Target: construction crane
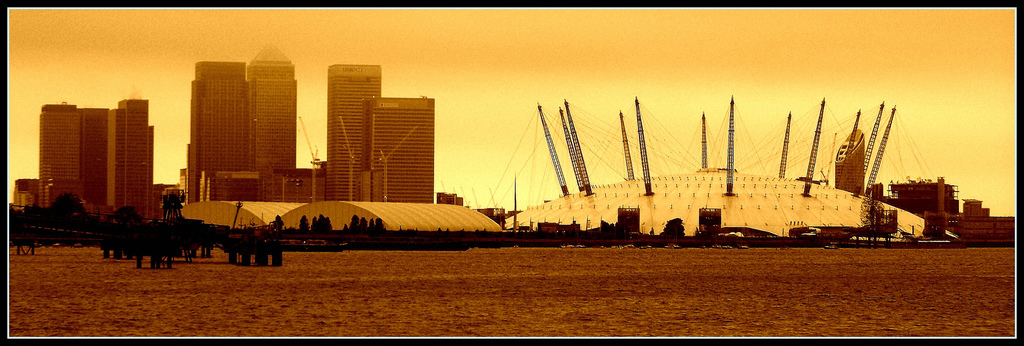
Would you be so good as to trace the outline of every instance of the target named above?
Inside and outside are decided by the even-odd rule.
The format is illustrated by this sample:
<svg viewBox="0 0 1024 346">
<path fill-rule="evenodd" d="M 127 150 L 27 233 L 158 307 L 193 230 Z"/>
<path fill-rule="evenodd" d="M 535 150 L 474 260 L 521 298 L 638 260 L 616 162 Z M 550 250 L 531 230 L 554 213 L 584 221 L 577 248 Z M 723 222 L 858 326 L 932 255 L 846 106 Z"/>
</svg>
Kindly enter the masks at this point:
<svg viewBox="0 0 1024 346">
<path fill-rule="evenodd" d="M 646 195 L 648 196 L 653 195 L 651 184 L 651 179 L 648 165 L 648 161 L 642 122 L 641 117 L 641 113 L 638 98 L 635 98 L 635 105 L 636 109 L 639 143 L 645 187 Z"/>
<path fill-rule="evenodd" d="M 896 108 L 893 106 L 891 115 L 884 133 L 878 148 L 878 153 L 875 157 L 875 160 L 866 186 L 870 192 L 870 186 L 874 184 L 884 152 L 885 147 L 890 131 L 893 119 L 895 114 Z"/>
<path fill-rule="evenodd" d="M 627 170 L 627 180 L 631 181 L 635 179 L 629 148 L 627 136 L 625 128 L 623 114 L 620 110 L 620 123 L 622 134 L 625 162 Z"/>
<path fill-rule="evenodd" d="M 817 126 L 814 137 L 806 176 L 797 180 L 803 180 L 805 183 L 803 194 L 803 196 L 808 197 L 810 196 L 810 186 L 812 182 L 816 182 L 813 179 L 813 175 L 816 159 L 818 148 L 818 143 L 820 138 L 824 107 L 825 107 L 825 100 L 823 99 L 821 103 L 821 108 L 819 112 L 819 117 L 817 122 Z"/>
<path fill-rule="evenodd" d="M 729 119 L 728 146 L 727 169 L 727 190 L 725 194 L 727 196 L 733 196 L 734 162 L 734 97 L 730 99 Z"/>
<path fill-rule="evenodd" d="M 562 194 L 564 196 L 568 195 L 568 191 L 562 169 L 561 169 L 559 160 L 551 137 L 549 131 L 541 106 L 538 103 L 538 109 L 539 115 L 549 149 L 550 154 L 555 171 L 561 188 Z"/>
<path fill-rule="evenodd" d="M 307 145 L 309 148 L 312 159 L 311 163 L 313 164 L 312 171 L 311 198 L 311 202 L 315 202 L 316 190 L 316 173 L 317 169 L 321 166 L 322 162 L 318 157 L 318 150 L 315 151 L 308 138 L 308 132 L 301 117 L 298 117 L 301 126 L 304 134 Z"/>
<path fill-rule="evenodd" d="M 702 133 L 701 131 L 702 137 L 702 169 L 708 168 L 707 155 L 707 145 L 706 124 L 706 120 L 705 115 L 706 114 L 702 113 Z"/>
<path fill-rule="evenodd" d="M 781 179 L 785 177 L 786 169 L 787 165 L 788 143 L 789 145 L 790 128 L 792 113 L 791 115 L 791 111 L 787 117 L 787 124 L 786 129 L 782 151 L 781 163 L 780 164 L 779 178 Z"/>
<path fill-rule="evenodd" d="M 570 133 L 573 141 L 580 170 L 580 176 L 582 179 L 582 183 L 586 196 L 593 195 L 585 163 L 580 144 L 575 129 L 569 108 L 568 102 L 564 100 L 566 116 Z"/>
<path fill-rule="evenodd" d="M 381 153 L 381 161 L 383 165 L 384 169 L 383 180 L 383 202 L 387 202 L 388 194 L 388 168 L 387 161 L 404 142 L 417 130 L 419 126 L 417 125 L 412 128 L 387 154 L 384 153 L 382 149 L 377 151 Z"/>
</svg>

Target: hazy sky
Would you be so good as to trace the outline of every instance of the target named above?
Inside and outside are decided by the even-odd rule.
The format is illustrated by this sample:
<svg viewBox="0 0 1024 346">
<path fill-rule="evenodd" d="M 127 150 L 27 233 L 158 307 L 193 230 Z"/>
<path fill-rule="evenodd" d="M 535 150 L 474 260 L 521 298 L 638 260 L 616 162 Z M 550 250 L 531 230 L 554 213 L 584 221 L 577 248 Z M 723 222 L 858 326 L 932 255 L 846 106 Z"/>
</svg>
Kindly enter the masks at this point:
<svg viewBox="0 0 1024 346">
<path fill-rule="evenodd" d="M 691 173 L 700 166 L 700 116 L 707 114 L 711 166 L 724 167 L 729 100 L 736 98 L 736 167 L 744 173 L 778 175 L 786 114 L 794 114 L 787 177 L 805 176 L 820 101 L 827 101 L 815 175 L 834 173 L 829 163 L 861 110 L 860 128 L 869 134 L 881 103 L 886 102 L 881 134 L 893 106 L 898 110 L 876 182 L 942 178 L 959 188 L 959 199 L 981 199 L 994 215 L 1015 215 L 1016 194 L 1016 9 L 500 9 L 161 9 L 8 9 L 8 199 L 15 179 L 38 177 L 38 125 L 42 105 L 65 102 L 83 107 L 115 108 L 119 99 L 142 98 L 150 101 L 150 124 L 155 127 L 154 183 L 177 183 L 179 170 L 186 167 L 186 145 L 189 141 L 190 86 L 196 61 L 251 61 L 265 45 L 274 45 L 293 61 L 298 82 L 298 112 L 321 159 L 326 159 L 326 83 L 328 66 L 335 64 L 381 64 L 383 97 L 428 97 L 436 99 L 435 190 L 459 193 L 471 207 L 522 207 L 558 197 L 559 191 L 536 108 L 543 105 L 570 191 L 576 187 L 557 112 L 568 100 L 593 184 L 619 182 L 625 175 L 618 111 L 625 113 L 634 170 L 641 176 L 634 98 L 640 99 L 652 175 Z M 296 146 L 297 167 L 309 167 L 310 153 L 300 125 Z"/>
</svg>

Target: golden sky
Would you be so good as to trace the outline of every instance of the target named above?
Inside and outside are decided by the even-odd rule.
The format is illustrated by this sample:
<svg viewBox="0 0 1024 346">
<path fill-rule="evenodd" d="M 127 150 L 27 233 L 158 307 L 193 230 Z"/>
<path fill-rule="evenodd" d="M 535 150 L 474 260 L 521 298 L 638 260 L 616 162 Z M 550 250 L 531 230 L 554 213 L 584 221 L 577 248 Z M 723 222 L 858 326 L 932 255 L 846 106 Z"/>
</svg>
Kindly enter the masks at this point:
<svg viewBox="0 0 1024 346">
<path fill-rule="evenodd" d="M 593 184 L 618 182 L 625 176 L 617 112 L 623 111 L 631 135 L 634 170 L 640 175 L 639 151 L 636 143 L 634 97 L 641 101 L 652 175 L 689 173 L 700 167 L 700 114 L 707 114 L 712 165 L 725 167 L 725 127 L 730 99 L 735 97 L 737 121 L 737 168 L 746 173 L 777 175 L 786 114 L 794 115 L 787 178 L 805 175 L 820 101 L 827 100 L 816 171 L 826 175 L 840 140 L 850 132 L 856 111 L 862 111 L 860 128 L 869 132 L 882 101 L 887 105 L 880 135 L 893 105 L 898 110 L 876 182 L 942 177 L 959 189 L 959 199 L 981 199 L 994 215 L 1014 215 L 1016 199 L 1016 9 L 293 9 L 8 9 L 8 180 L 38 177 L 38 121 L 42 105 L 65 102 L 83 107 L 114 108 L 121 99 L 141 98 L 150 100 L 150 124 L 155 127 L 155 183 L 177 183 L 179 169 L 185 168 L 191 82 L 196 61 L 250 61 L 265 45 L 274 45 L 293 61 L 298 82 L 298 111 L 322 159 L 326 154 L 326 79 L 328 66 L 335 64 L 381 64 L 384 97 L 430 97 L 436 99 L 435 190 L 458 193 L 473 207 L 533 205 L 560 194 L 542 131 L 538 126 L 537 104 L 543 105 L 556 145 L 565 146 L 556 112 L 569 100 Z M 310 154 L 300 126 L 296 149 L 297 167 L 309 167 Z M 576 190 L 567 153 L 558 155 L 571 192 Z"/>
</svg>

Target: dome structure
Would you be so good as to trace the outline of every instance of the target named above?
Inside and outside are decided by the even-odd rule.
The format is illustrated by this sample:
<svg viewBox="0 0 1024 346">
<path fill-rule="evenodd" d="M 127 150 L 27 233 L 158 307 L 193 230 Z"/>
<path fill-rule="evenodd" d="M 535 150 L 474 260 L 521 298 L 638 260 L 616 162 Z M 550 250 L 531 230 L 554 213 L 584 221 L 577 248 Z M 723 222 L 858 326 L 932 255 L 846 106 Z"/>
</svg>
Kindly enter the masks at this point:
<svg viewBox="0 0 1024 346">
<path fill-rule="evenodd" d="M 790 229 L 804 227 L 861 227 L 864 198 L 830 186 L 811 184 L 810 196 L 803 196 L 805 183 L 799 180 L 734 173 L 733 195 L 727 195 L 727 171 L 720 169 L 703 169 L 695 173 L 651 178 L 652 194 L 647 196 L 643 179 L 593 186 L 593 194 L 577 193 L 564 196 L 527 209 L 518 215 L 519 222 L 524 225 L 528 222 L 532 229 L 538 223 L 578 224 L 585 229 L 598 228 L 601 222 L 617 223 L 619 208 L 638 208 L 640 213 L 640 230 L 644 233 L 660 234 L 668 221 L 677 218 L 682 220 L 686 233 L 691 235 L 698 229 L 700 208 L 721 209 L 721 227 L 750 229 L 764 232 L 768 235 L 787 236 Z M 886 205 L 885 209 L 898 209 L 898 228 L 905 233 L 922 232 L 925 220 L 914 214 Z"/>
<path fill-rule="evenodd" d="M 546 124 L 544 130 L 563 192 L 561 197 L 526 209 L 517 215 L 519 224 L 535 228 L 538 223 L 552 223 L 564 225 L 578 224 L 583 229 L 599 228 L 602 222 L 617 223 L 621 208 L 630 208 L 621 213 L 633 223 L 637 217 L 639 222 L 639 233 L 661 234 L 670 220 L 680 219 L 687 234 L 693 234 L 700 228 L 701 209 L 711 209 L 715 224 L 725 231 L 740 231 L 761 235 L 788 236 L 791 229 L 814 228 L 847 229 L 864 227 L 864 208 L 868 204 L 862 196 L 805 178 L 799 180 L 739 173 L 734 167 L 734 101 L 730 99 L 728 156 L 726 168 L 707 168 L 706 142 L 702 142 L 702 168 L 694 173 L 653 177 L 649 176 L 640 105 L 636 98 L 637 125 L 644 179 L 631 178 L 621 182 L 603 185 L 590 184 L 569 111 L 569 102 L 565 103 L 563 127 L 573 166 L 581 192 L 569 195 Z M 903 234 L 915 234 L 924 230 L 924 219 L 912 213 L 884 204 L 883 208 L 895 212 L 898 232 L 895 236 L 900 239 Z M 847 159 L 861 171 L 844 172 L 842 180 L 863 180 L 864 155 L 845 157 L 855 149 L 844 147 L 836 159 Z M 808 171 L 813 173 L 825 107 L 824 98 L 821 103 Z M 780 177 L 785 176 L 786 148 L 789 140 L 790 116 L 787 122 Z M 631 170 L 625 127 L 622 121 L 622 131 L 627 167 Z M 876 159 L 876 168 L 889 131 L 887 126 Z M 851 139 L 864 137 L 855 127 Z M 705 120 L 702 115 L 702 138 L 706 138 Z M 855 187 L 846 189 L 861 192 Z M 544 115 L 537 106 L 542 120 Z"/>
<path fill-rule="evenodd" d="M 305 204 L 282 215 L 285 228 L 297 228 L 302 217 L 306 216 L 308 220 L 321 215 L 330 219 L 335 230 L 341 229 L 350 222 L 353 216 L 368 219 L 381 219 L 386 230 L 409 230 L 432 231 L 438 230 L 463 231 L 488 231 L 495 232 L 502 231 L 500 226 L 482 213 L 463 206 L 443 204 L 413 203 L 373 202 L 322 201 Z"/>
</svg>

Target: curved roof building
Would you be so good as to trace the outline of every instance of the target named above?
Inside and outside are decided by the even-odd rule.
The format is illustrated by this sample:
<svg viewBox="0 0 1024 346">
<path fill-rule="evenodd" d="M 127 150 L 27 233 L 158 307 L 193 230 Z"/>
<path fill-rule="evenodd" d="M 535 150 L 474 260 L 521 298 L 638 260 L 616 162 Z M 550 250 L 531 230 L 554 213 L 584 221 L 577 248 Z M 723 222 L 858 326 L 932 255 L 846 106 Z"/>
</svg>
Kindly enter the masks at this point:
<svg viewBox="0 0 1024 346">
<path fill-rule="evenodd" d="M 288 212 L 303 205 L 302 203 L 262 202 L 245 201 L 241 202 L 233 201 L 204 201 L 189 203 L 183 206 L 181 213 L 184 218 L 202 220 L 206 223 L 227 226 L 264 226 L 275 220 L 278 215 L 283 216 Z M 236 204 L 242 203 L 241 208 Z M 237 220 L 235 216 L 237 210 Z"/>
<path fill-rule="evenodd" d="M 322 215 L 330 219 L 334 229 L 339 230 L 351 221 L 353 215 L 367 220 L 380 218 L 387 230 L 410 230 L 433 231 L 438 229 L 454 231 L 503 231 L 499 225 L 482 213 L 462 206 L 444 204 L 325 201 L 310 203 L 252 202 L 242 202 L 240 209 L 235 201 L 206 201 L 186 204 L 182 210 L 182 217 L 201 220 L 207 223 L 228 226 L 266 226 L 280 216 L 286 228 L 298 228 L 302 216 L 306 216 L 308 220 Z"/>
<path fill-rule="evenodd" d="M 485 215 L 479 212 L 463 206 L 443 204 L 413 203 L 375 202 L 323 201 L 305 204 L 286 213 L 282 217 L 286 227 L 297 227 L 301 218 L 305 215 L 309 220 L 313 217 L 322 215 L 330 219 L 334 229 L 340 229 L 351 221 L 353 215 L 367 220 L 380 218 L 387 230 L 409 230 L 432 231 L 438 230 L 463 231 L 502 231 L 501 227 Z"/>
<path fill-rule="evenodd" d="M 808 198 L 803 195 L 804 182 L 790 179 L 734 173 L 733 196 L 726 196 L 727 171 L 717 169 L 703 169 L 695 173 L 651 178 L 653 195 L 647 196 L 643 180 L 624 181 L 619 183 L 593 186 L 593 195 L 587 196 L 583 193 L 569 194 L 523 211 L 518 216 L 519 223 L 533 227 L 540 222 L 567 224 L 575 222 L 587 229 L 599 227 L 601 222 L 617 223 L 619 208 L 640 208 L 640 229 L 645 233 L 660 234 L 668 221 L 677 218 L 681 219 L 688 235 L 698 229 L 700 208 L 716 208 L 721 210 L 721 228 L 744 228 L 762 231 L 772 235 L 785 236 L 792 227 L 862 227 L 861 214 L 862 198 L 834 187 L 812 184 Z M 899 209 L 898 216 L 899 228 L 908 233 L 915 232 L 920 233 L 924 226 L 923 218 Z M 886 209 L 897 209 L 888 205 Z"/>
</svg>

